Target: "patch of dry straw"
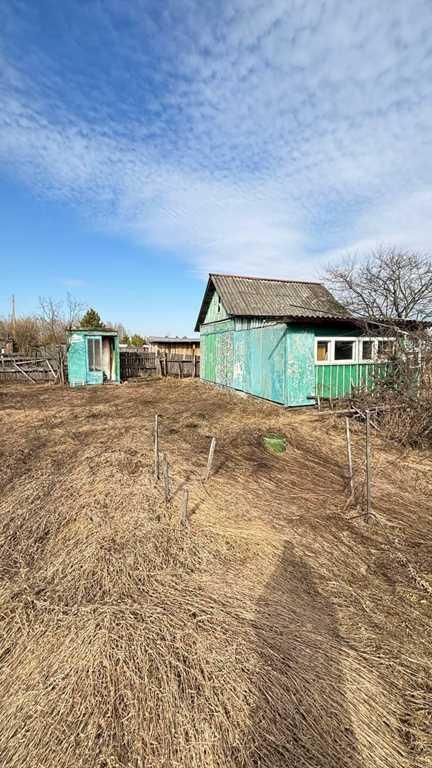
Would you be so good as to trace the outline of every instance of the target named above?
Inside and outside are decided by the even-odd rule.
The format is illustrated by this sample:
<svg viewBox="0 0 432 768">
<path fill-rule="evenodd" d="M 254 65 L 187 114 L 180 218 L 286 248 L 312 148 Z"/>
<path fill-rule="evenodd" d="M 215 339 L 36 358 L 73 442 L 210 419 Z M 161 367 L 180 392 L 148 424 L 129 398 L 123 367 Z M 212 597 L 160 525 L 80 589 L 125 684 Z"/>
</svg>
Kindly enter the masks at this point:
<svg viewBox="0 0 432 768">
<path fill-rule="evenodd" d="M 0 764 L 8 768 L 155 768 L 180 766 L 202 768 L 303 766 L 310 768 L 373 766 L 384 768 L 408 765 L 399 733 L 400 713 L 397 695 L 383 684 L 365 657 L 340 638 L 335 616 L 291 545 L 276 546 L 251 532 L 248 540 L 208 528 L 182 528 L 175 504 L 166 509 L 149 478 L 123 488 L 113 462 L 99 465 L 83 452 L 82 459 L 54 482 L 50 472 L 36 469 L 24 487 L 17 482 L 0 504 L 1 645 L 0 678 Z"/>
<path fill-rule="evenodd" d="M 3 473 L 0 479 L 0 764 L 12 768 L 258 767 L 345 768 L 426 768 L 432 755 L 426 707 L 430 686 L 428 615 L 420 595 L 402 587 L 388 561 L 379 526 L 363 527 L 342 517 L 345 489 L 343 440 L 335 430 L 327 440 L 318 425 L 293 427 L 293 416 L 203 388 L 193 381 L 182 387 L 166 382 L 132 390 L 97 388 L 80 391 L 25 393 L 26 412 L 10 410 L 8 435 L 0 433 Z M 393 467 L 373 468 L 376 511 L 403 529 L 404 549 L 417 564 L 428 566 L 428 492 L 395 483 Z M 156 407 L 162 413 L 161 440 L 172 462 L 174 486 L 188 479 L 192 508 L 189 531 L 179 526 L 181 493 L 175 487 L 172 505 L 164 506 L 162 488 L 153 486 L 151 425 Z M 289 450 L 277 459 L 262 450 L 261 432 L 270 428 L 287 430 Z M 218 437 L 215 475 L 205 487 L 200 479 L 211 432 Z M 313 477 L 326 477 L 325 487 L 311 481 Z"/>
</svg>

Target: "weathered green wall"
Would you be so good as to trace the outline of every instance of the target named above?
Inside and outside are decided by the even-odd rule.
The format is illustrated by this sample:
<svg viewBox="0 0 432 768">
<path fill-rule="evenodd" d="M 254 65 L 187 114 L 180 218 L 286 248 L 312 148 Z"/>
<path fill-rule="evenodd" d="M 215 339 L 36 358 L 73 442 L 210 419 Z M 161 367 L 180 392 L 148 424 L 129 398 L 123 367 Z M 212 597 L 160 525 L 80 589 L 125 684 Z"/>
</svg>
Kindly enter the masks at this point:
<svg viewBox="0 0 432 768">
<path fill-rule="evenodd" d="M 204 322 L 207 323 L 223 320 L 227 318 L 227 314 L 225 310 L 221 298 L 220 300 L 217 292 L 215 292 L 210 302 Z"/>
<path fill-rule="evenodd" d="M 337 398 L 348 396 L 352 393 L 353 388 L 363 387 L 368 389 L 372 389 L 377 379 L 385 376 L 388 363 L 367 363 L 339 364 L 323 364 L 315 365 L 315 389 L 316 393 L 319 397 L 330 398 Z"/>
<path fill-rule="evenodd" d="M 315 340 L 317 336 L 358 335 L 358 331 L 318 326 L 262 322 L 258 328 L 258 318 L 241 322 L 239 318 L 204 324 L 201 328 L 201 379 L 219 384 L 290 406 L 295 406 L 312 404 L 314 396 L 338 398 L 349 394 L 354 386 L 372 386 L 377 375 L 383 375 L 386 364 L 357 363 L 315 364 Z"/>
<path fill-rule="evenodd" d="M 226 386 L 281 403 L 285 403 L 286 339 L 287 326 L 282 324 L 236 331 L 232 320 L 201 327 L 201 378 Z"/>
<path fill-rule="evenodd" d="M 83 330 L 78 330 L 70 333 L 68 341 L 67 361 L 68 363 L 68 381 L 71 386 L 78 386 L 88 384 L 103 384 L 103 371 L 89 371 L 87 343 L 87 338 L 97 338 L 101 339 L 104 334 L 98 334 Z M 120 356 L 118 336 L 113 336 L 114 340 L 115 371 L 113 381 L 120 383 Z"/>
<path fill-rule="evenodd" d="M 308 396 L 313 395 L 314 387 L 314 375 L 313 371 L 315 350 L 314 346 L 315 342 L 315 338 L 313 330 L 299 326 L 287 326 L 287 331 L 286 344 L 287 348 L 286 357 L 287 362 L 286 367 L 286 394 L 285 403 L 288 405 L 306 405 L 312 403 Z"/>
</svg>

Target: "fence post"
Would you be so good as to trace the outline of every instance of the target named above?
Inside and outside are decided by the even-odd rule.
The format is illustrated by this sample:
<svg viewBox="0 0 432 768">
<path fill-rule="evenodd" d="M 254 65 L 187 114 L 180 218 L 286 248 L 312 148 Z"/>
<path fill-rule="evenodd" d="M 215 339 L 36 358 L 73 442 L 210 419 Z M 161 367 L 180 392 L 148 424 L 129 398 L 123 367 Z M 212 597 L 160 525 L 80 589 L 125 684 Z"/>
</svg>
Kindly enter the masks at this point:
<svg viewBox="0 0 432 768">
<path fill-rule="evenodd" d="M 65 383 L 65 356 L 62 348 L 60 347 L 58 351 L 58 360 L 60 379 L 61 384 L 64 385 Z"/>
<path fill-rule="evenodd" d="M 164 482 L 164 489 L 165 501 L 167 505 L 170 500 L 171 496 L 170 491 L 169 466 L 169 465 L 165 452 L 162 455 L 162 467 Z"/>
<path fill-rule="evenodd" d="M 347 451 L 348 464 L 350 485 L 351 491 L 351 496 L 354 497 L 354 478 L 353 474 L 352 451 L 349 418 L 345 416 L 346 429 Z"/>
<path fill-rule="evenodd" d="M 156 375 L 161 376 L 162 376 L 162 370 L 160 357 L 157 353 L 155 356 L 155 365 Z"/>
<path fill-rule="evenodd" d="M 184 488 L 182 500 L 181 515 L 181 522 L 184 526 L 188 527 L 188 500 L 189 496 L 188 489 Z"/>
<path fill-rule="evenodd" d="M 216 443 L 216 439 L 214 436 L 211 441 L 211 442 L 209 450 L 207 466 L 205 477 L 206 482 L 209 478 L 212 467 Z"/>
<path fill-rule="evenodd" d="M 155 479 L 158 480 L 159 478 L 159 433 L 158 416 L 156 413 L 154 424 L 154 471 Z"/>
<path fill-rule="evenodd" d="M 370 521 L 370 516 L 372 511 L 371 504 L 371 450 L 370 427 L 370 412 L 368 408 L 366 411 L 366 481 L 367 505 L 366 519 L 366 523 Z"/>
</svg>

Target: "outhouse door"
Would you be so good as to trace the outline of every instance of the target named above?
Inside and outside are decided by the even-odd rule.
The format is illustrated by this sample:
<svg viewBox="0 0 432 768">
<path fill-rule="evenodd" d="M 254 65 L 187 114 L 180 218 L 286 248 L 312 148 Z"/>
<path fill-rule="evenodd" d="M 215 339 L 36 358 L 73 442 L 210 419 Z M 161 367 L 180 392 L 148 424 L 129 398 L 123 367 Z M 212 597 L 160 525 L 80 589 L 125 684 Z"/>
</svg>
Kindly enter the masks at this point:
<svg viewBox="0 0 432 768">
<path fill-rule="evenodd" d="M 103 382 L 102 345 L 102 339 L 101 335 L 89 335 L 86 337 L 87 369 L 87 384 L 97 384 Z"/>
</svg>

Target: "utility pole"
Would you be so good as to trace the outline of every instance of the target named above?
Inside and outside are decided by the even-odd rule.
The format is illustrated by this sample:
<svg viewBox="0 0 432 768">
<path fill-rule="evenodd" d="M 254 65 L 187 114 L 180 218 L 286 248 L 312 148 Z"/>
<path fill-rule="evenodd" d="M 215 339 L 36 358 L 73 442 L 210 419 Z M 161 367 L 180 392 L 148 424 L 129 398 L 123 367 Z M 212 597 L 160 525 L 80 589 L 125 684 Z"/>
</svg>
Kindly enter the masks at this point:
<svg viewBox="0 0 432 768">
<path fill-rule="evenodd" d="M 11 318 L 12 332 L 14 338 L 16 334 L 16 305 L 15 296 L 16 295 L 12 294 L 11 299 Z"/>
</svg>

